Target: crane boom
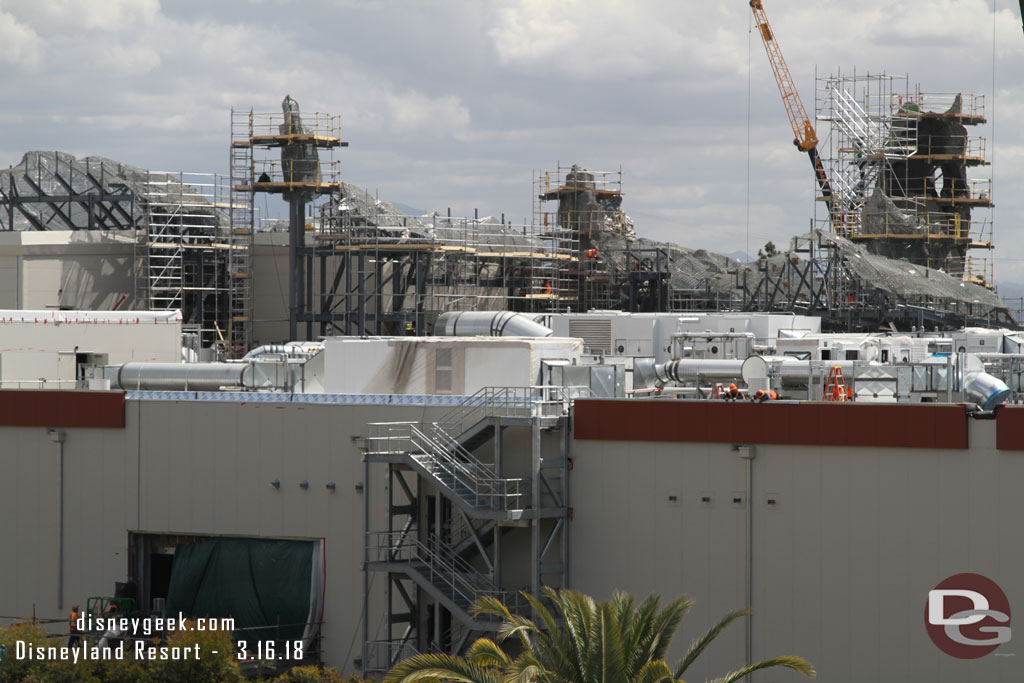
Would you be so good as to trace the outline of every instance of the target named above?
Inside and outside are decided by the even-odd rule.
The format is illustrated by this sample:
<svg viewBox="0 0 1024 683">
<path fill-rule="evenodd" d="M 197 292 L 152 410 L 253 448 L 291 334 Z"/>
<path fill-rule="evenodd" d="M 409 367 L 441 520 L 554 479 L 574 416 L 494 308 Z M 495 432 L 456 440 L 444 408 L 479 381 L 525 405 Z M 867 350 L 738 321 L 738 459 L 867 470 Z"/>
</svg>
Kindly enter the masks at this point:
<svg viewBox="0 0 1024 683">
<path fill-rule="evenodd" d="M 814 127 L 806 112 L 781 51 L 778 45 L 763 8 L 762 0 L 749 0 L 759 32 L 765 47 L 780 94 L 794 133 L 794 143 L 799 150 L 807 153 L 813 166 L 816 178 L 831 219 L 835 220 L 833 209 L 833 193 L 817 148 L 818 141 Z"/>
<path fill-rule="evenodd" d="M 789 119 L 794 133 L 794 144 L 802 151 L 807 152 L 816 146 L 818 142 L 814 128 L 810 121 L 799 95 L 781 51 L 776 41 L 760 0 L 749 0 L 757 26 L 762 39 Z"/>
</svg>

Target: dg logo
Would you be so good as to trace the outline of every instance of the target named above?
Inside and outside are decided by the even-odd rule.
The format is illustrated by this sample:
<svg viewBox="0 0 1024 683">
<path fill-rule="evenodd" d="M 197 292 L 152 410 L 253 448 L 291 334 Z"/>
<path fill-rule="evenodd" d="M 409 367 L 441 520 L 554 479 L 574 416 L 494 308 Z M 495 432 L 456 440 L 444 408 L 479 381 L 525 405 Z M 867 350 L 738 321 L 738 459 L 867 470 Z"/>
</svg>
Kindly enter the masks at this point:
<svg viewBox="0 0 1024 683">
<path fill-rule="evenodd" d="M 994 581 L 980 574 L 962 573 L 945 579 L 929 592 L 925 612 L 925 624 L 930 638 L 937 647 L 948 655 L 963 659 L 975 659 L 990 654 L 1000 645 L 1011 640 L 1009 603 L 1004 592 Z"/>
</svg>

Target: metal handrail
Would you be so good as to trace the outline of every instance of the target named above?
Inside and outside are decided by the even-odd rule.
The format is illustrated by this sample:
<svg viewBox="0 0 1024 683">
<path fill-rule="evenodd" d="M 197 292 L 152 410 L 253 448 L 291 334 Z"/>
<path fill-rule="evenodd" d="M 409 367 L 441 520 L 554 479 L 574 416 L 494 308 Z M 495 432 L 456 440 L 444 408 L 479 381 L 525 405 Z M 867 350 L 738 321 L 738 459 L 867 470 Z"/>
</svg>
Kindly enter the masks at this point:
<svg viewBox="0 0 1024 683">
<path fill-rule="evenodd" d="M 522 478 L 499 478 L 492 467 L 479 460 L 436 425 L 431 428 L 444 443 L 426 433 L 417 422 L 371 423 L 371 434 L 367 440 L 371 445 L 370 449 L 375 452 L 402 453 L 417 451 L 431 457 L 433 463 L 457 482 L 472 491 L 474 507 L 483 507 L 500 510 L 516 509 L 517 505 L 526 495 L 527 481 Z"/>
<path fill-rule="evenodd" d="M 470 486 L 477 494 L 491 498 L 490 508 L 509 509 L 508 502 L 526 495 L 528 480 L 524 478 L 506 478 L 498 476 L 493 467 L 482 462 L 439 425 L 433 423 L 432 428 L 435 435 L 440 441 L 431 439 L 435 455 L 443 454 L 442 462 L 448 462 L 457 467 L 465 464 L 467 473 L 473 477 L 473 482 L 478 487 Z M 495 499 L 507 504 L 494 506 Z"/>
<path fill-rule="evenodd" d="M 443 594 L 455 601 L 462 600 L 467 604 L 471 604 L 481 597 L 496 597 L 511 609 L 522 609 L 525 602 L 517 591 L 502 591 L 487 574 L 482 573 L 457 555 L 439 537 L 431 536 L 429 545 L 421 542 L 406 532 L 392 531 L 388 532 L 370 532 L 368 540 L 370 553 L 375 553 L 378 561 L 417 561 L 426 565 L 428 572 L 425 576 L 433 586 L 435 578 L 440 578 L 447 586 L 448 590 Z"/>
<path fill-rule="evenodd" d="M 589 387 L 545 386 L 490 386 L 482 388 L 440 417 L 435 423 L 450 433 L 459 435 L 486 417 L 543 417 L 558 416 L 564 413 L 572 399 L 588 392 Z"/>
</svg>

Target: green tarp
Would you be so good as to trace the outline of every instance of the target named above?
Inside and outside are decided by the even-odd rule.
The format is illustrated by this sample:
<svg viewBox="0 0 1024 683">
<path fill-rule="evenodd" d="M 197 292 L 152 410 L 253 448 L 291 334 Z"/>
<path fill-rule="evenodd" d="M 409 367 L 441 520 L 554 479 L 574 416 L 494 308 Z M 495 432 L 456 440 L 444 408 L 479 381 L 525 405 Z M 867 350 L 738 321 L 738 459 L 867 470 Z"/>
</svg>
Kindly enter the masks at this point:
<svg viewBox="0 0 1024 683">
<path fill-rule="evenodd" d="M 234 617 L 237 638 L 250 640 L 301 639 L 311 605 L 311 576 L 314 542 L 232 538 L 217 538 L 178 546 L 175 551 L 166 606 L 167 615 L 183 614 L 187 617 Z"/>
</svg>

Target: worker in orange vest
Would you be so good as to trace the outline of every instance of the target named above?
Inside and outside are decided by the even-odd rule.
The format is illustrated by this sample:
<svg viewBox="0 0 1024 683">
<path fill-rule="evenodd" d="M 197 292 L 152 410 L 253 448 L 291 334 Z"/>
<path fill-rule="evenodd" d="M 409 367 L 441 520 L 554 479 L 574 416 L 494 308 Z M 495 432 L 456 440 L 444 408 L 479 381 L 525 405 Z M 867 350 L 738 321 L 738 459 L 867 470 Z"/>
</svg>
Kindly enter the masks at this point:
<svg viewBox="0 0 1024 683">
<path fill-rule="evenodd" d="M 778 399 L 778 395 L 775 391 L 769 390 L 757 390 L 751 400 L 754 402 L 763 402 Z"/>
<path fill-rule="evenodd" d="M 81 637 L 78 626 L 79 617 L 80 617 L 79 607 L 77 604 L 73 606 L 69 616 L 69 629 L 68 648 L 76 648 L 81 639 Z"/>
<path fill-rule="evenodd" d="M 731 383 L 727 391 L 723 395 L 723 399 L 727 401 L 732 401 L 743 400 L 742 392 L 738 389 L 737 384 Z"/>
</svg>

